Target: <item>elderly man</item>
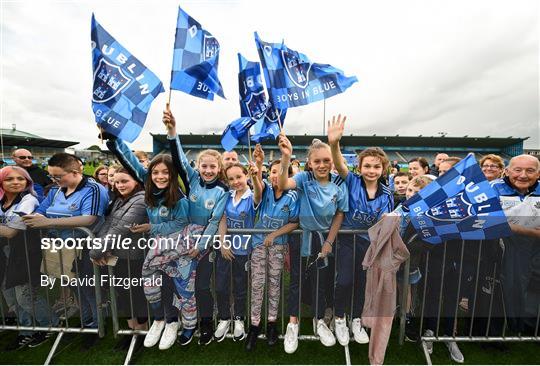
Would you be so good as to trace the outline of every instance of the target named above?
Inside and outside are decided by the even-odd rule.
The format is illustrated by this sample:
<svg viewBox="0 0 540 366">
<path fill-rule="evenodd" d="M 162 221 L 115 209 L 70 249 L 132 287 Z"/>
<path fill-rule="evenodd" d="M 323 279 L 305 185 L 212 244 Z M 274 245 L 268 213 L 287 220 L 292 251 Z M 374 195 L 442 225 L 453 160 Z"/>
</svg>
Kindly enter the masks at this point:
<svg viewBox="0 0 540 366">
<path fill-rule="evenodd" d="M 44 198 L 44 188 L 53 182 L 49 178 L 46 172 L 39 167 L 33 163 L 33 157 L 30 151 L 26 149 L 17 149 L 12 152 L 12 157 L 16 165 L 27 170 L 34 183 L 34 189 L 38 196 L 38 200 L 41 202 Z"/>
<path fill-rule="evenodd" d="M 230 150 L 232 151 L 226 151 L 222 154 L 223 164 L 224 169 L 225 169 L 229 166 L 233 165 L 239 162 L 238 155 L 235 150 Z"/>
<path fill-rule="evenodd" d="M 505 170 L 506 178 L 493 181 L 492 185 L 498 193 L 502 207 L 512 228 L 513 236 L 503 239 L 504 245 L 503 265 L 501 269 L 501 276 L 507 317 L 509 318 L 509 325 L 516 331 L 525 332 L 534 328 L 540 302 L 540 187 L 538 181 L 540 177 L 540 161 L 535 157 L 528 155 L 520 155 L 511 159 L 508 166 Z"/>
<path fill-rule="evenodd" d="M 444 153 L 438 153 L 435 158 L 434 163 L 431 165 L 429 173 L 435 176 L 439 176 L 439 167 L 440 163 L 449 158 L 448 154 Z"/>
</svg>

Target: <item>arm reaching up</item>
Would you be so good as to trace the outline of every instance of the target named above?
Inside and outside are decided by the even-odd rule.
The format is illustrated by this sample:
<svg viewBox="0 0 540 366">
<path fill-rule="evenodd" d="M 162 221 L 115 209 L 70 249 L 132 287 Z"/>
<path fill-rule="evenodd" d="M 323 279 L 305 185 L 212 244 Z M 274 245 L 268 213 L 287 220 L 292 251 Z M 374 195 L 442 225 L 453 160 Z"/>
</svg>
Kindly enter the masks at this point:
<svg viewBox="0 0 540 366">
<path fill-rule="evenodd" d="M 328 141 L 331 148 L 333 162 L 335 167 L 339 174 L 342 179 L 346 179 L 349 171 L 342 155 L 340 150 L 340 146 L 339 142 L 343 135 L 345 122 L 347 117 L 345 116 L 338 115 L 336 120 L 336 116 L 332 116 L 332 121 L 328 121 L 328 126 L 327 131 Z"/>
<path fill-rule="evenodd" d="M 278 181 L 278 185 L 279 189 L 283 190 L 296 189 L 296 181 L 288 176 L 288 170 L 293 149 L 290 140 L 282 132 L 279 136 L 279 140 L 278 145 L 281 152 L 281 170 Z"/>
</svg>

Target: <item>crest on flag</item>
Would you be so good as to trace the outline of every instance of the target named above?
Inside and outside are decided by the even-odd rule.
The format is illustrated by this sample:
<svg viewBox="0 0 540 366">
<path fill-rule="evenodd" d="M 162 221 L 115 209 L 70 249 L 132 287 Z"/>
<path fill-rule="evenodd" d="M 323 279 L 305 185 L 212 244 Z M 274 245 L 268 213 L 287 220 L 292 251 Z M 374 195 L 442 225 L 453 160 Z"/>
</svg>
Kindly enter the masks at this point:
<svg viewBox="0 0 540 366">
<path fill-rule="evenodd" d="M 217 56 L 220 49 L 219 43 L 215 37 L 205 32 L 203 39 L 203 47 L 202 58 L 201 62 L 206 61 L 212 58 Z"/>
<path fill-rule="evenodd" d="M 250 93 L 248 99 L 245 103 L 246 107 L 251 118 L 257 120 L 263 116 L 266 111 L 267 106 L 266 103 L 266 98 L 264 92 L 265 91 L 261 91 L 256 93 Z"/>
<path fill-rule="evenodd" d="M 108 62 L 102 57 L 94 74 L 93 95 L 93 101 L 99 103 L 104 103 L 114 98 L 124 90 L 130 83 L 133 80 L 123 72 L 121 68 L 117 65 L 112 64 Z"/>
<path fill-rule="evenodd" d="M 309 83 L 309 71 L 311 68 L 311 63 L 306 63 L 301 61 L 299 57 L 297 52 L 289 52 L 282 49 L 281 54 L 286 71 L 291 81 L 297 86 L 301 88 L 306 88 Z"/>
<path fill-rule="evenodd" d="M 282 116 L 283 112 L 283 110 L 278 110 L 272 107 L 273 108 L 268 108 L 266 113 L 265 116 L 265 121 L 274 123 L 278 123 L 280 118 L 283 124 L 284 116 Z"/>
<path fill-rule="evenodd" d="M 431 208 L 425 212 L 426 216 L 434 220 L 444 222 L 458 222 L 470 217 L 474 214 L 473 209 L 473 204 L 469 202 L 463 192 L 461 192 L 453 197 L 449 198 L 440 204 Z"/>
</svg>

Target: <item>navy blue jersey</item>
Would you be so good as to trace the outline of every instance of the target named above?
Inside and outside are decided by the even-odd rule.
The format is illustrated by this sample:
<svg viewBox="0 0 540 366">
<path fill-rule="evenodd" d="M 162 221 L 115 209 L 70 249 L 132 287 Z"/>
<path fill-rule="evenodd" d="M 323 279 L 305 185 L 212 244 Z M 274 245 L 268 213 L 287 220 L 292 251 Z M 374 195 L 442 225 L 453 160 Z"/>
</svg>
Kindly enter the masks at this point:
<svg viewBox="0 0 540 366">
<path fill-rule="evenodd" d="M 363 178 L 359 175 L 349 172 L 345 180 L 349 194 L 349 209 L 345 216 L 342 229 L 362 229 L 367 230 L 377 222 L 381 218 L 384 213 L 390 213 L 393 209 L 393 195 L 389 188 L 383 184 L 379 182 L 375 198 L 371 199 L 368 196 Z M 369 241 L 369 235 L 366 233 L 360 235 Z"/>
</svg>

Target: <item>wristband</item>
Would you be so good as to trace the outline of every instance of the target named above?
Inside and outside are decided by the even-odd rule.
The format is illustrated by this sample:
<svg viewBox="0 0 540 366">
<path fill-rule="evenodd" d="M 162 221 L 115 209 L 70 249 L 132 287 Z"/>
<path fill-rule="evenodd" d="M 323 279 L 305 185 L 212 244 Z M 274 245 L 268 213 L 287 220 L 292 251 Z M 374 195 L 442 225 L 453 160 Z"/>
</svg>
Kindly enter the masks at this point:
<svg viewBox="0 0 540 366">
<path fill-rule="evenodd" d="M 334 246 L 333 245 L 330 241 L 326 240 L 325 240 L 323 244 L 324 244 L 328 243 L 330 246 Z"/>
</svg>

